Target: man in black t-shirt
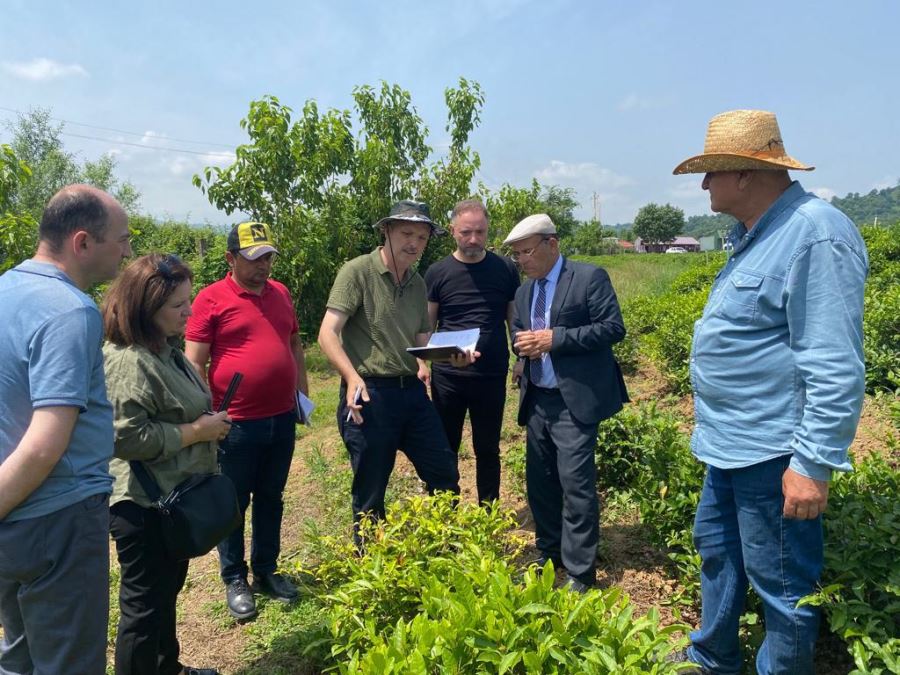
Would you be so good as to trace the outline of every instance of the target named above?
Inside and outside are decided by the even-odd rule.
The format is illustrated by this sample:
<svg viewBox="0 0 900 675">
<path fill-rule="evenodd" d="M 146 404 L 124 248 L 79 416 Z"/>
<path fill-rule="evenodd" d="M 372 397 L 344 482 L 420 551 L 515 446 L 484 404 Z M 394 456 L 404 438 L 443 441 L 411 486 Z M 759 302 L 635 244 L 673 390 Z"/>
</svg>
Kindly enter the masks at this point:
<svg viewBox="0 0 900 675">
<path fill-rule="evenodd" d="M 441 418 L 451 448 L 458 452 L 466 411 L 470 417 L 476 465 L 476 481 L 479 502 L 483 504 L 499 499 L 500 477 L 499 441 L 506 394 L 506 378 L 509 362 L 507 333 L 512 314 L 513 300 L 520 281 L 517 269 L 509 259 L 485 250 L 488 226 L 488 212 L 479 200 L 465 200 L 457 204 L 452 213 L 451 231 L 458 248 L 450 255 L 429 267 L 425 275 L 430 323 L 439 331 L 480 328 L 480 336 L 476 349 L 482 356 L 469 367 L 463 370 L 444 363 L 434 363 L 431 382 L 433 402 Z"/>
</svg>

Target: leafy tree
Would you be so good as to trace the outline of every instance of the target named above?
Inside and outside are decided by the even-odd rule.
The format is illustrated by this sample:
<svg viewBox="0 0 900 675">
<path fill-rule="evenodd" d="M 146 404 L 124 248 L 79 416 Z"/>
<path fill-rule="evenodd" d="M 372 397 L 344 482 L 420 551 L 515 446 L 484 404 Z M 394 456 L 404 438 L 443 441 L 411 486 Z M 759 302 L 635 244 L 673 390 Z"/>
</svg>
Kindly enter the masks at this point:
<svg viewBox="0 0 900 675">
<path fill-rule="evenodd" d="M 480 185 L 481 196 L 489 212 L 491 220 L 491 244 L 498 249 L 508 234 L 519 221 L 532 214 L 545 213 L 552 218 L 562 241 L 571 236 L 578 226 L 578 222 L 573 213 L 578 204 L 575 198 L 573 189 L 554 186 L 542 186 L 535 179 L 529 188 L 517 188 L 505 183 L 496 194 L 492 194 L 484 185 Z"/>
<path fill-rule="evenodd" d="M 207 167 L 201 176 L 194 176 L 194 184 L 206 194 L 212 204 L 229 213 L 241 211 L 272 226 L 281 254 L 275 275 L 287 284 L 297 301 L 302 330 L 310 334 L 317 329 L 335 272 L 345 260 L 371 249 L 379 241 L 372 225 L 387 213 L 392 203 L 402 198 L 418 198 L 428 201 L 437 220 L 457 201 L 469 195 L 472 177 L 481 159 L 467 147 L 469 134 L 479 124 L 483 95 L 479 85 L 461 78 L 457 87 L 445 90 L 451 144 L 447 156 L 429 165 L 432 150 L 427 144 L 428 130 L 413 105 L 408 91 L 383 82 L 378 90 L 367 85 L 352 90 L 358 129 L 354 130 L 350 110 L 329 110 L 321 114 L 314 100 L 308 100 L 296 121 L 291 110 L 272 95 L 251 103 L 249 114 L 240 124 L 249 134 L 249 143 L 237 147 L 235 163 L 225 168 Z M 429 247 L 429 259 L 444 251 L 447 244 Z"/>
<path fill-rule="evenodd" d="M 637 213 L 633 226 L 634 234 L 639 237 L 645 242 L 655 243 L 671 241 L 683 228 L 685 223 L 683 210 L 668 204 L 660 206 L 653 202 L 642 207 Z"/>
<path fill-rule="evenodd" d="M 698 215 L 690 216 L 687 220 L 682 233 L 697 237 L 712 235 L 724 232 L 730 232 L 737 220 L 728 214 L 719 213 L 714 215 Z"/>
<path fill-rule="evenodd" d="M 15 194 L 32 180 L 32 172 L 26 163 L 18 158 L 11 146 L 3 144 L 0 148 L 0 273 L 3 273 L 31 254 L 34 250 L 37 238 L 37 223 L 29 213 L 16 213 L 13 200 Z"/>
<path fill-rule="evenodd" d="M 18 185 L 9 198 L 16 212 L 29 214 L 38 221 L 47 202 L 60 188 L 68 184 L 81 182 L 93 185 L 110 193 L 120 202 L 129 214 L 137 213 L 141 195 L 131 183 L 119 181 L 115 174 L 116 161 L 109 155 L 103 155 L 96 161 L 86 160 L 80 163 L 75 155 L 66 152 L 60 137 L 65 126 L 61 123 L 54 125 L 49 109 L 37 108 L 19 116 L 17 120 L 6 124 L 8 130 L 12 135 L 11 146 L 16 155 L 31 168 L 32 180 Z"/>
<path fill-rule="evenodd" d="M 619 235 L 614 229 L 602 227 L 599 221 L 592 220 L 580 224 L 571 236 L 566 241 L 566 253 L 576 255 L 601 255 L 615 253 L 620 251 L 617 241 Z"/>
</svg>

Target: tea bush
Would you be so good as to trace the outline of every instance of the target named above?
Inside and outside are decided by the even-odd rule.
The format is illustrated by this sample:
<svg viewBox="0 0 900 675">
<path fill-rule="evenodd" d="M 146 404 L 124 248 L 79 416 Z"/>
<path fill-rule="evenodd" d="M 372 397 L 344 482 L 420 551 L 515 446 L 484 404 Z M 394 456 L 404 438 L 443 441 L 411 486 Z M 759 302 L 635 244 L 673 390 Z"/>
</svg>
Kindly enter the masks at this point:
<svg viewBox="0 0 900 675">
<path fill-rule="evenodd" d="M 597 447 L 598 485 L 602 491 L 618 493 L 637 507 L 644 528 L 653 543 L 665 549 L 678 575 L 681 586 L 670 601 L 693 604 L 699 599 L 699 578 L 700 560 L 693 545 L 692 528 L 704 476 L 704 466 L 692 456 L 687 435 L 679 428 L 679 420 L 671 414 L 661 413 L 652 405 L 628 408 L 599 426 Z"/>
<path fill-rule="evenodd" d="M 861 462 L 852 473 L 837 476 L 834 480 L 824 521 L 826 544 L 822 589 L 804 602 L 823 606 L 832 631 L 847 641 L 857 669 L 855 673 L 900 673 L 900 566 L 896 563 L 900 544 L 900 472 L 881 457 L 873 456 Z"/>
<path fill-rule="evenodd" d="M 422 611 L 410 621 L 399 620 L 390 631 L 372 635 L 373 646 L 365 652 L 351 650 L 337 668 L 340 673 L 613 673 L 632 674 L 673 673 L 692 666 L 667 662 L 665 657 L 686 641 L 670 642 L 675 634 L 684 632 L 688 626 L 672 625 L 661 629 L 655 609 L 643 617 L 635 617 L 629 600 L 617 589 L 580 594 L 554 588 L 555 576 L 550 562 L 543 570 L 533 567 L 525 572 L 521 583 L 505 561 L 486 561 L 478 568 L 454 568 L 446 579 L 431 578 L 422 591 Z"/>
<path fill-rule="evenodd" d="M 870 271 L 865 297 L 864 342 L 866 364 L 866 381 L 868 391 L 872 393 L 882 390 L 896 394 L 900 389 L 900 222 L 890 227 L 863 227 L 861 231 L 869 253 Z"/>
<path fill-rule="evenodd" d="M 542 570 L 533 567 L 522 573 L 513 564 L 524 543 L 513 535 L 515 521 L 512 512 L 469 504 L 456 505 L 452 496 L 442 495 L 433 498 L 417 497 L 390 506 L 385 521 L 363 523 L 364 552 L 358 553 L 350 542 L 334 537 L 323 537 L 318 552 L 321 562 L 310 571 L 322 586 L 333 669 L 343 673 L 581 672 L 672 673 L 686 666 L 665 662 L 665 656 L 682 645 L 672 635 L 686 631 L 686 626 L 659 627 L 657 613 L 635 618 L 631 604 L 618 590 L 595 591 L 582 595 L 555 588 L 552 563 Z"/>
</svg>

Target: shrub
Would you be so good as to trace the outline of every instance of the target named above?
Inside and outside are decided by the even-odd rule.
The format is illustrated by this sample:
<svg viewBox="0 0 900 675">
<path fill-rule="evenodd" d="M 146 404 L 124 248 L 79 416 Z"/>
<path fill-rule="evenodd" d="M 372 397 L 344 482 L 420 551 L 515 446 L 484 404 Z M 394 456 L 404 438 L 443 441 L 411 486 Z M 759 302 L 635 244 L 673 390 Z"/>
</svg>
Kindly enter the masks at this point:
<svg viewBox="0 0 900 675">
<path fill-rule="evenodd" d="M 324 537 L 319 552 L 324 561 L 311 571 L 324 587 L 333 669 L 343 673 L 524 672 L 574 672 L 670 673 L 686 666 L 665 662 L 665 656 L 682 645 L 671 641 L 672 635 L 687 630 L 686 626 L 659 627 L 655 610 L 645 617 L 634 617 L 632 604 L 618 590 L 594 591 L 584 595 L 553 588 L 555 575 L 551 563 L 542 570 L 532 567 L 522 574 L 511 562 L 521 551 L 523 543 L 512 534 L 515 522 L 512 512 L 469 504 L 456 505 L 451 496 L 443 495 L 432 498 L 416 497 L 391 506 L 384 521 L 363 523 L 365 551 L 358 555 L 350 542 Z"/>
<path fill-rule="evenodd" d="M 374 644 L 367 652 L 349 651 L 347 660 L 337 666 L 340 673 L 620 673 L 624 674 L 673 673 L 691 666 L 666 662 L 665 656 L 686 642 L 670 643 L 671 635 L 684 632 L 688 626 L 674 625 L 660 629 L 656 610 L 643 617 L 634 617 L 631 602 L 618 590 L 592 591 L 584 595 L 553 588 L 555 576 L 550 563 L 543 570 L 527 569 L 522 582 L 515 581 L 514 571 L 503 562 L 474 569 L 454 569 L 446 580 L 430 579 L 422 594 L 423 611 L 410 621 L 400 621 L 388 632 L 372 636 Z"/>
<path fill-rule="evenodd" d="M 601 490 L 614 491 L 637 506 L 642 522 L 652 542 L 666 549 L 682 585 L 672 600 L 694 604 L 699 597 L 699 557 L 693 545 L 692 528 L 704 476 L 704 466 L 691 454 L 687 435 L 679 429 L 679 420 L 670 414 L 658 412 L 653 405 L 629 408 L 600 424 L 598 431 L 597 461 L 599 466 L 598 481 Z"/>
<path fill-rule="evenodd" d="M 708 291 L 711 285 L 727 258 L 726 254 L 718 253 L 713 255 L 708 262 L 689 268 L 677 276 L 670 287 L 669 292 L 674 295 L 696 291 Z"/>
<path fill-rule="evenodd" d="M 897 672 L 900 665 L 900 579 L 900 568 L 897 564 L 897 552 L 900 547 L 900 472 L 880 457 L 872 456 L 859 464 L 852 473 L 839 475 L 833 482 L 829 503 L 824 519 L 826 543 L 822 590 L 801 602 L 823 606 L 832 631 L 846 641 L 859 673 L 880 673 Z"/>
</svg>

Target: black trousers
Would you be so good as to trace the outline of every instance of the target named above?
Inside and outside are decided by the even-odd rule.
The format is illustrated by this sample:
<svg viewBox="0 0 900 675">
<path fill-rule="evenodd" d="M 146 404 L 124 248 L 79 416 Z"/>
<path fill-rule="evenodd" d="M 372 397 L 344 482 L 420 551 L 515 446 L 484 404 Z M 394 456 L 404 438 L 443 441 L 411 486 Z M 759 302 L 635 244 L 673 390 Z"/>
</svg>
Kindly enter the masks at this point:
<svg viewBox="0 0 900 675">
<path fill-rule="evenodd" d="M 385 514 L 385 493 L 395 462 L 397 449 L 402 450 L 408 457 L 430 493 L 443 489 L 459 494 L 459 478 L 456 455 L 450 449 L 439 418 L 422 382 L 414 376 L 401 378 L 367 378 L 365 382 L 370 399 L 362 408 L 363 423 L 359 425 L 346 420 L 346 383 L 341 385 L 337 410 L 338 427 L 348 452 L 353 472 L 353 479 L 351 491 L 354 522 L 358 523 L 366 513 L 382 519 Z"/>
<path fill-rule="evenodd" d="M 599 502 L 596 484 L 596 462 L 594 452 L 597 440 L 597 425 L 584 424 L 575 419 L 566 407 L 559 391 L 530 386 L 524 402 L 527 414 L 526 469 L 526 483 L 528 500 L 535 522 L 536 546 L 545 556 L 561 560 L 569 575 L 583 582 L 592 584 L 595 580 L 596 555 L 599 538 Z"/>
<path fill-rule="evenodd" d="M 506 375 L 488 376 L 481 377 L 460 375 L 435 368 L 432 372 L 431 390 L 433 402 L 440 417 L 451 449 L 458 454 L 461 441 L 465 416 L 468 411 L 472 429 L 472 440 L 476 463 L 476 483 L 479 502 L 483 504 L 499 499 L 501 466 L 499 445 L 506 395 Z"/>
<path fill-rule="evenodd" d="M 183 667 L 179 660 L 180 647 L 176 635 L 176 599 L 186 580 L 188 562 L 171 559 L 164 550 L 158 514 L 155 510 L 142 507 L 129 500 L 115 503 L 110 509 L 110 531 L 115 541 L 120 565 L 119 620 L 115 651 L 115 675 L 177 675 Z"/>
</svg>

